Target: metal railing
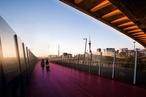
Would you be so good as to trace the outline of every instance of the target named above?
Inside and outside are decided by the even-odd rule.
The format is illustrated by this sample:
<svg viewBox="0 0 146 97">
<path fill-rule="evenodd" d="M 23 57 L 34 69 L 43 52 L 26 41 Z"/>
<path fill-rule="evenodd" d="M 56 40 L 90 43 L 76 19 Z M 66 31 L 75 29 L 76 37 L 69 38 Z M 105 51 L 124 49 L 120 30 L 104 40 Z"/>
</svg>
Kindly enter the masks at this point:
<svg viewBox="0 0 146 97">
<path fill-rule="evenodd" d="M 136 49 L 134 56 L 122 57 L 120 57 L 116 56 L 116 52 L 111 55 L 106 55 L 106 56 L 102 54 L 102 52 L 101 51 L 100 55 L 93 55 L 92 57 L 92 61 L 90 61 L 90 55 L 86 56 L 85 58 L 84 65 L 82 65 L 82 62 L 84 58 L 84 55 L 79 54 L 73 57 L 65 57 L 51 58 L 52 60 L 52 62 L 57 63 L 61 65 L 67 66 L 71 68 L 73 68 L 87 72 L 96 74 L 102 76 L 121 81 L 132 84 L 136 85 L 140 85 L 146 87 L 146 56 L 139 56 L 138 53 L 138 49 Z M 82 66 L 84 66 L 83 68 L 82 70 Z M 93 63 L 90 63 L 91 62 Z"/>
</svg>

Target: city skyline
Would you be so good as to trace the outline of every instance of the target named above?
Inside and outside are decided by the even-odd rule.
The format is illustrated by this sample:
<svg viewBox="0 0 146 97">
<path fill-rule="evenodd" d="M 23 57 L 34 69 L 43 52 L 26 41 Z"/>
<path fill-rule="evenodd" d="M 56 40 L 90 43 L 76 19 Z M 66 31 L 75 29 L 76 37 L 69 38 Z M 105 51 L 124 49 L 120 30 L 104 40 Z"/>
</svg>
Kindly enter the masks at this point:
<svg viewBox="0 0 146 97">
<path fill-rule="evenodd" d="M 85 42 L 82 38 L 87 38 L 87 44 L 89 43 L 89 35 L 92 44 L 91 47 L 92 51 L 95 52 L 97 48 L 117 48 L 115 49 L 123 48 L 134 49 L 134 44 L 136 48 L 143 48 L 138 42 L 134 43 L 133 44 L 134 40 L 125 35 L 118 31 L 110 27 L 105 24 L 100 22 L 89 16 L 63 3 L 58 0 L 24 0 L 2 0 L 4 1 L 0 1 L 0 14 L 4 19 L 21 39 L 26 43 L 31 51 L 37 56 L 45 56 L 49 54 L 53 54 L 57 55 L 58 53 L 58 44 L 60 47 L 60 55 L 64 52 L 76 54 L 80 53 L 84 53 Z M 87 50 L 89 50 L 89 46 L 87 45 Z"/>
</svg>

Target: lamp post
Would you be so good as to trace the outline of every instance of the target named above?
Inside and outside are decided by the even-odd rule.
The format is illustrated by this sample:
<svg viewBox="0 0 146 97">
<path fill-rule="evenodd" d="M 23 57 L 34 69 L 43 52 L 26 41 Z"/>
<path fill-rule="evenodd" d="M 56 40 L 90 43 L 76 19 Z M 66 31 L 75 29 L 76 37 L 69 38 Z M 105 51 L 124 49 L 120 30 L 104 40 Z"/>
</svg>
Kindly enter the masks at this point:
<svg viewBox="0 0 146 97">
<path fill-rule="evenodd" d="M 135 51 L 135 44 L 136 42 L 134 40 L 133 44 L 134 42 L 134 71 L 133 84 L 136 84 L 136 78 L 137 76 L 136 77 L 137 69 L 137 57 L 138 51 L 137 47 Z"/>
<path fill-rule="evenodd" d="M 134 40 L 133 44 L 134 42 L 134 52 L 135 50 L 135 44 L 136 42 Z"/>
<path fill-rule="evenodd" d="M 85 39 L 85 47 L 83 60 L 82 67 L 82 71 L 83 69 L 83 67 L 85 60 L 86 48 L 87 42 L 87 38 L 83 38 L 84 41 Z"/>
</svg>

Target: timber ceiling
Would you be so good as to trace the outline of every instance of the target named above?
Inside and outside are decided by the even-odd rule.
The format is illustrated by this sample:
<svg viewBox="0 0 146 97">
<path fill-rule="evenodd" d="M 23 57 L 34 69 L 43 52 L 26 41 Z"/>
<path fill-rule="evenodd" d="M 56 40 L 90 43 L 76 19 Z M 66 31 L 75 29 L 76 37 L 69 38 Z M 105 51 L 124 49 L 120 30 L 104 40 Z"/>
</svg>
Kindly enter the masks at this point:
<svg viewBox="0 0 146 97">
<path fill-rule="evenodd" d="M 81 11 L 106 24 L 114 28 L 124 34 L 128 36 L 138 42 L 146 48 L 146 0 L 59 0 Z"/>
</svg>

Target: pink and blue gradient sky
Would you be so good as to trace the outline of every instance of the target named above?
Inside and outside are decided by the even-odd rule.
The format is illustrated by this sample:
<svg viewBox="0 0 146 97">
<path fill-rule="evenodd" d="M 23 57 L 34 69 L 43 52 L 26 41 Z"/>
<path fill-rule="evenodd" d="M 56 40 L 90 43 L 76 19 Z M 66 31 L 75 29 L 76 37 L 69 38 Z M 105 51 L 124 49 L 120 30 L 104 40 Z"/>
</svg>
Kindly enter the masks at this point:
<svg viewBox="0 0 146 97">
<path fill-rule="evenodd" d="M 92 51 L 95 52 L 97 48 L 115 48 L 117 49 L 122 48 L 126 48 L 133 49 L 134 47 L 133 40 L 125 35 L 106 25 L 83 13 L 63 3 L 58 0 L 0 0 L 0 14 L 5 20 L 13 29 L 16 33 L 22 40 L 30 49 L 36 56 L 45 56 L 49 54 L 58 54 L 58 43 L 60 46 L 60 53 L 66 52 L 76 54 L 81 53 L 79 54 L 84 53 L 84 47 L 85 41 L 82 39 L 87 37 L 89 42 L 89 36 L 90 36 L 92 44 Z M 136 48 L 143 48 L 141 45 L 136 42 L 136 45 L 135 43 Z"/>
</svg>

